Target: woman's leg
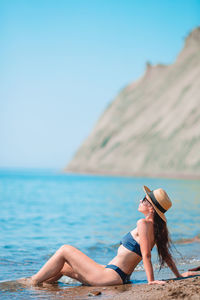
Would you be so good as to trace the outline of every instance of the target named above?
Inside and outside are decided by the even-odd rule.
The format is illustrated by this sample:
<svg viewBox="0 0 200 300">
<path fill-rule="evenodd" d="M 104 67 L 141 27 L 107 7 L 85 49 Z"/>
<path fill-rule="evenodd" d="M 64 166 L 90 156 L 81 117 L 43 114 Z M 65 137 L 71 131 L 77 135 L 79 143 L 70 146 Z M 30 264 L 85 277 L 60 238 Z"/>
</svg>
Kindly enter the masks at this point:
<svg viewBox="0 0 200 300">
<path fill-rule="evenodd" d="M 70 277 L 77 280 L 77 276 L 79 276 L 75 273 L 74 272 L 70 265 L 65 262 L 64 266 L 60 272 L 56 275 L 45 281 L 47 283 L 54 283 L 58 281 L 63 275 Z"/>
<path fill-rule="evenodd" d="M 58 273 L 58 274 L 45 281 L 45 283 L 47 283 L 52 284 L 57 282 L 63 275 L 60 273 Z"/>
<path fill-rule="evenodd" d="M 122 280 L 116 272 L 110 269 L 105 269 L 102 265 L 98 264 L 83 253 L 77 249 L 73 247 L 68 245 L 64 245 L 54 254 L 40 270 L 39 272 L 32 277 L 32 284 L 38 284 L 48 280 L 58 275 L 64 267 L 65 262 L 70 266 L 73 271 L 70 277 L 74 278 L 83 283 L 91 285 L 103 285 L 122 284 Z"/>
</svg>

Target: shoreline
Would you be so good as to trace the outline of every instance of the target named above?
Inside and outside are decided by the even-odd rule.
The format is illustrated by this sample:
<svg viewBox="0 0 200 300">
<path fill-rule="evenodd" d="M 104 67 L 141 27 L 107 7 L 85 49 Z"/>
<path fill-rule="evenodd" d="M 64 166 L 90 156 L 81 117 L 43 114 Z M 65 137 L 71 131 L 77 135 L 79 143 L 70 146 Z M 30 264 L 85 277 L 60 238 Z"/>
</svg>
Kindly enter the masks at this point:
<svg viewBox="0 0 200 300">
<path fill-rule="evenodd" d="M 81 300 L 92 299 L 100 299 L 104 300 L 109 299 L 121 300 L 140 299 L 144 300 L 148 299 L 157 300 L 176 299 L 195 300 L 200 299 L 200 275 L 195 276 L 191 276 L 183 279 L 175 279 L 167 280 L 167 283 L 164 285 L 132 284 L 120 285 L 116 286 L 96 287 L 81 286 L 76 288 L 72 288 L 66 289 L 64 293 L 67 299 L 77 299 Z"/>
<path fill-rule="evenodd" d="M 133 285 L 126 291 L 122 292 L 122 290 L 120 294 L 114 296 L 113 299 L 117 300 L 142 299 L 162 300 L 171 299 L 191 299 L 193 300 L 200 299 L 200 276 L 195 276 L 182 279 L 176 279 L 168 280 L 166 285 L 150 285 L 146 284 L 142 285 Z"/>
<path fill-rule="evenodd" d="M 4 167 L 6 168 L 0 168 L 0 173 L 5 174 L 11 174 L 14 172 L 15 174 L 19 173 L 20 174 L 28 173 L 32 175 L 39 173 L 40 175 L 50 173 L 50 174 L 65 175 L 83 175 L 105 177 L 111 177 L 138 178 L 145 177 L 143 178 L 166 179 L 189 180 L 199 180 L 200 178 L 200 174 L 192 173 L 161 173 L 139 172 L 133 172 L 111 171 L 103 171 L 87 170 L 81 171 L 77 170 L 63 169 L 47 168 L 49 169 L 43 168 L 8 168 Z"/>
<path fill-rule="evenodd" d="M 84 175 L 114 177 L 120 177 L 137 178 L 144 177 L 148 178 L 169 179 L 191 180 L 199 180 L 200 178 L 200 174 L 196 174 L 188 173 L 190 174 L 182 173 L 155 173 L 143 172 L 145 173 L 139 172 L 126 172 L 118 171 L 120 172 L 114 171 L 93 171 L 95 170 L 76 171 L 68 169 L 63 169 L 57 173 L 71 175 L 69 174 L 78 175 Z"/>
<path fill-rule="evenodd" d="M 94 299 L 99 299 L 104 300 L 108 299 L 123 300 L 134 300 L 140 299 L 144 300 L 148 299 L 157 300 L 175 299 L 196 300 L 200 300 L 200 275 L 190 276 L 190 277 L 170 279 L 166 280 L 167 283 L 163 285 L 134 284 L 134 283 L 122 285 L 112 286 L 97 287 L 87 286 L 82 285 L 73 287 L 67 287 L 67 285 L 62 283 L 56 284 L 47 284 L 43 286 L 34 286 L 28 287 L 23 284 L 16 281 L 8 281 L 0 283 L 0 291 L 7 292 L 17 292 L 20 298 L 20 293 L 28 290 L 33 294 L 42 292 L 43 296 L 41 297 L 44 299 L 50 299 L 55 300 L 60 299 L 68 299 L 70 300 L 75 299 L 79 300 Z"/>
</svg>

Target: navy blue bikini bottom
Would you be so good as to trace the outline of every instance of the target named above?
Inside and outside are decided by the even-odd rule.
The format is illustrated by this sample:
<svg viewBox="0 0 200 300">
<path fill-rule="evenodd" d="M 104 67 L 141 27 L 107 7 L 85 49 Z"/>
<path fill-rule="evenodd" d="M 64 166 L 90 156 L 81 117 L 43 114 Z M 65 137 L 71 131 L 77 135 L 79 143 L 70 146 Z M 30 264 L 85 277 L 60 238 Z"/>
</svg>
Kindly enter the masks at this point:
<svg viewBox="0 0 200 300">
<path fill-rule="evenodd" d="M 131 283 L 130 282 L 130 277 L 131 275 L 124 273 L 120 268 L 115 265 L 111 264 L 107 265 L 106 268 L 108 268 L 112 269 L 118 273 L 121 278 L 123 282 L 123 284 Z"/>
</svg>

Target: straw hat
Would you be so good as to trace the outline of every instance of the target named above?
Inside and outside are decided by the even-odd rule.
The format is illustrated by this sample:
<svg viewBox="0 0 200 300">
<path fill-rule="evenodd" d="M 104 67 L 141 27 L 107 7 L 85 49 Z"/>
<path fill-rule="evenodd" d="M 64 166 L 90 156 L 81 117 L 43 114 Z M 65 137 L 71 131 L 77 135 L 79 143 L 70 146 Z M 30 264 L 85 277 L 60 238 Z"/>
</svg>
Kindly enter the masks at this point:
<svg viewBox="0 0 200 300">
<path fill-rule="evenodd" d="M 152 205 L 157 213 L 165 222 L 167 221 L 165 216 L 164 214 L 172 205 L 172 203 L 166 192 L 161 188 L 151 191 L 147 186 L 143 186 L 143 188 L 146 194 L 146 196 L 148 200 Z"/>
</svg>

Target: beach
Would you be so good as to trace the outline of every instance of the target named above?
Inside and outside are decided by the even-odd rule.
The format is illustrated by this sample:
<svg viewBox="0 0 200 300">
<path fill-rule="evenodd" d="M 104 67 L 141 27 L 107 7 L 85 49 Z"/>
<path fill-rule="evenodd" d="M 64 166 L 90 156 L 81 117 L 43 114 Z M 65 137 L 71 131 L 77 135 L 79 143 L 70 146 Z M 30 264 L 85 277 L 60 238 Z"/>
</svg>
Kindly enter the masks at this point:
<svg viewBox="0 0 200 300">
<path fill-rule="evenodd" d="M 58 248 L 64 244 L 69 244 L 79 249 L 98 263 L 105 265 L 116 255 L 120 240 L 125 234 L 134 228 L 141 215 L 138 209 L 139 200 L 143 197 L 143 184 L 152 187 L 162 187 L 167 190 L 173 202 L 173 206 L 167 214 L 168 225 L 174 246 L 172 246 L 173 254 L 178 269 L 181 273 L 200 265 L 199 248 L 200 243 L 199 224 L 199 195 L 200 189 L 198 180 L 149 178 L 142 177 L 138 178 L 59 174 L 52 172 L 26 171 L 1 171 L 0 176 L 0 186 L 1 192 L 0 197 L 2 214 L 0 220 L 1 229 L 0 284 L 0 299 L 7 299 L 83 299 L 107 299 L 111 298 L 118 299 L 160 299 L 164 298 L 169 299 L 181 297 L 187 299 L 197 299 L 198 293 L 199 277 L 170 282 L 163 287 L 157 285 L 151 286 L 147 285 L 146 273 L 142 262 L 137 266 L 131 277 L 131 284 L 114 287 L 88 287 L 68 281 L 64 281 L 52 286 L 30 288 L 21 286 L 17 282 L 18 278 L 29 277 L 36 273 Z M 168 267 L 164 267 L 160 272 L 157 257 L 157 251 L 153 247 L 152 254 L 152 261 L 154 269 L 155 280 L 166 280 L 174 276 Z M 93 296 L 93 294 L 96 290 L 97 296 Z"/>
<path fill-rule="evenodd" d="M 146 285 L 148 284 L 140 285 L 132 285 L 129 290 L 125 291 L 124 292 L 114 296 L 113 298 L 117 300 L 136 299 L 159 299 L 157 300 L 166 299 L 200 299 L 200 277 L 196 275 L 196 277 L 189 278 L 181 280 L 172 280 L 167 283 L 167 284 L 160 286 L 162 285 Z"/>
<path fill-rule="evenodd" d="M 118 286 L 106 287 L 87 287 L 83 286 L 78 288 L 72 288 L 65 290 L 66 295 L 68 299 L 111 299 L 119 300 L 140 299 L 152 299 L 156 300 L 167 299 L 186 299 L 195 300 L 200 299 L 200 276 L 191 277 L 179 280 L 170 280 L 164 285 L 152 285 L 144 284 L 140 285 L 130 284 Z"/>
<path fill-rule="evenodd" d="M 33 299 L 38 299 L 37 296 L 38 295 L 44 299 L 51 299 L 55 300 L 60 299 L 75 299 L 79 300 L 92 299 L 99 299 L 103 300 L 110 299 L 120 300 L 141 299 L 151 299 L 155 300 L 170 299 L 176 299 L 195 300 L 200 299 L 200 276 L 198 275 L 196 276 L 190 277 L 182 279 L 168 280 L 166 284 L 162 285 L 134 284 L 130 284 L 114 286 L 100 287 L 81 286 L 66 288 L 61 283 L 57 284 L 47 284 L 42 286 L 34 287 L 27 287 L 20 284 L 17 281 L 0 283 L 1 290 L 5 292 L 5 294 L 7 290 L 14 293 L 18 290 L 18 299 L 25 299 L 21 295 L 26 295 L 27 299 L 32 295 L 34 295 Z"/>
</svg>

